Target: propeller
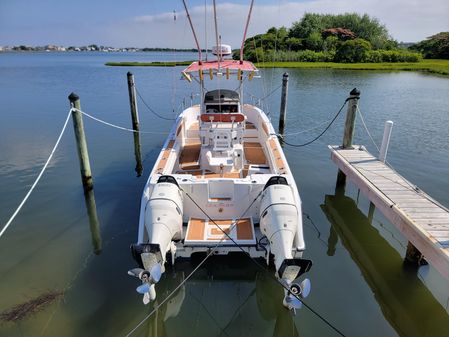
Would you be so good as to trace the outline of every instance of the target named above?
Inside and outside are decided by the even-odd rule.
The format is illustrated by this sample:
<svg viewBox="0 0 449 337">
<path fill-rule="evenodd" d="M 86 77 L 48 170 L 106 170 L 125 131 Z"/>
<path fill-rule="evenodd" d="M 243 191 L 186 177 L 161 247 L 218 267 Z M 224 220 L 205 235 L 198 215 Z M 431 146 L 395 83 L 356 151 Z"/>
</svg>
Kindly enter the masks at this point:
<svg viewBox="0 0 449 337">
<path fill-rule="evenodd" d="M 294 310 L 301 309 L 302 305 L 302 302 L 295 296 L 291 293 L 289 293 L 284 297 L 283 304 L 284 306 L 290 310 Z"/>
<path fill-rule="evenodd" d="M 150 279 L 152 283 L 156 283 L 159 282 L 160 279 L 162 274 L 162 269 L 160 264 L 158 263 L 154 265 L 153 266 L 150 271 Z"/>
<path fill-rule="evenodd" d="M 148 271 L 141 268 L 135 268 L 128 271 L 128 275 L 139 278 L 143 283 L 135 289 L 138 293 L 143 295 L 143 302 L 146 306 L 150 301 L 155 300 L 156 296 L 155 284 L 160 280 L 162 273 L 161 264 L 157 263 Z"/>
<path fill-rule="evenodd" d="M 145 271 L 144 269 L 139 268 L 135 268 L 133 269 L 132 269 L 128 271 L 128 275 L 133 276 L 139 278 L 140 278 L 141 273 Z"/>
<path fill-rule="evenodd" d="M 311 289 L 311 284 L 310 280 L 306 278 L 300 284 L 296 283 L 291 283 L 289 286 L 289 290 L 285 290 L 285 296 L 283 300 L 283 305 L 290 310 L 294 310 L 302 308 L 302 302 L 298 297 L 304 299 L 309 296 Z"/>
<path fill-rule="evenodd" d="M 302 291 L 301 292 L 301 297 L 303 298 L 307 298 L 309 295 L 311 291 L 311 281 L 307 278 L 300 283 L 300 287 Z"/>
</svg>

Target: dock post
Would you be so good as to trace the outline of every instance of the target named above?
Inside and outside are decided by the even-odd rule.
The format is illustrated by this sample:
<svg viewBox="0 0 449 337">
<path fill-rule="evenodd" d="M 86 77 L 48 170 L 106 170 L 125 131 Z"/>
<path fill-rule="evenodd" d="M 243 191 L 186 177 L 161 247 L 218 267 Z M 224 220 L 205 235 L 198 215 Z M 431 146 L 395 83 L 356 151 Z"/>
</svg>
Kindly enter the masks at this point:
<svg viewBox="0 0 449 337">
<path fill-rule="evenodd" d="M 372 224 L 374 216 L 375 208 L 375 206 L 373 202 L 370 202 L 368 214 L 368 221 L 371 225 Z"/>
<path fill-rule="evenodd" d="M 136 171 L 138 177 L 140 177 L 142 173 L 143 169 L 141 157 L 140 135 L 139 132 L 139 119 L 137 106 L 136 95 L 136 91 L 134 79 L 134 75 L 130 72 L 128 72 L 127 75 L 128 91 L 129 95 L 130 107 L 132 122 L 132 126 L 134 131 L 133 135 L 134 141 L 134 148 L 136 163 L 135 171 Z"/>
<path fill-rule="evenodd" d="M 408 265 L 415 266 L 427 265 L 428 263 L 425 259 L 422 253 L 409 241 L 407 245 L 406 253 L 404 262 Z"/>
<path fill-rule="evenodd" d="M 352 148 L 352 144 L 354 135 L 356 114 L 357 111 L 358 101 L 360 97 L 360 92 L 358 89 L 354 88 L 350 93 L 348 100 L 348 105 L 344 133 L 342 148 L 346 149 L 348 148 Z M 345 193 L 346 177 L 344 173 L 340 170 L 338 170 L 338 173 L 336 185 L 336 195 L 340 195 Z"/>
<path fill-rule="evenodd" d="M 386 121 L 385 124 L 383 137 L 381 147 L 379 153 L 379 160 L 385 163 L 388 149 L 392 131 L 393 123 L 393 121 Z"/>
<path fill-rule="evenodd" d="M 346 149 L 347 148 L 352 148 L 352 144 L 354 135 L 355 126 L 356 110 L 357 112 L 358 101 L 360 97 L 360 92 L 358 89 L 354 88 L 350 93 L 348 101 L 348 106 L 346 118 L 344 134 L 342 147 Z"/>
<path fill-rule="evenodd" d="M 289 76 L 287 72 L 286 71 L 283 75 L 282 86 L 281 98 L 280 113 L 278 131 L 279 134 L 282 135 L 284 134 L 284 130 L 286 113 L 287 106 L 288 86 L 288 80 Z"/>
<path fill-rule="evenodd" d="M 98 218 L 94 192 L 93 190 L 89 190 L 84 193 L 85 199 L 85 203 L 88 215 L 91 235 L 92 243 L 94 252 L 97 256 L 102 252 L 102 241 L 101 237 L 100 226 Z"/>
<path fill-rule="evenodd" d="M 89 191 L 93 189 L 93 183 L 88 152 L 83 123 L 79 96 L 72 92 L 68 97 L 72 108 L 72 117 L 76 141 L 80 167 L 81 177 L 83 185 L 84 191 Z"/>
<path fill-rule="evenodd" d="M 135 84 L 134 79 L 134 75 L 130 72 L 128 72 L 127 75 L 128 89 L 130 104 L 130 106 L 132 121 L 133 130 L 139 131 L 139 120 L 137 107 L 136 96 Z"/>
</svg>

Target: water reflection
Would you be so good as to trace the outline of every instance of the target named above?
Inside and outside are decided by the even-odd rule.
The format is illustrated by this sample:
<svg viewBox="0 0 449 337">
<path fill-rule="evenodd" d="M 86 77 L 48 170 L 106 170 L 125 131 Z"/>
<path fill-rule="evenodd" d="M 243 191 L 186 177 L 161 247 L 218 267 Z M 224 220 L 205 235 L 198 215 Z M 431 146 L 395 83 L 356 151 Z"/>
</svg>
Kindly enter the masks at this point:
<svg viewBox="0 0 449 337">
<path fill-rule="evenodd" d="M 159 308 L 155 312 L 148 320 L 148 337 L 163 337 L 167 336 L 166 329 L 166 321 L 170 318 L 176 317 L 180 311 L 186 295 L 185 285 L 177 290 L 170 298 L 170 299 Z M 175 289 L 184 279 L 184 272 L 180 272 L 176 273 L 172 273 L 166 281 L 165 290 L 157 295 L 160 301 L 161 301 L 170 295 L 171 289 Z M 158 307 L 158 299 L 154 303 L 154 307 Z"/>
<path fill-rule="evenodd" d="M 94 254 L 99 255 L 102 250 L 102 244 L 100 228 L 95 200 L 94 191 L 92 188 L 91 190 L 85 191 L 84 195 L 85 197 L 85 203 L 89 220 L 89 223 L 93 248 Z"/>
<path fill-rule="evenodd" d="M 137 175 L 137 177 L 140 177 L 142 175 L 143 169 L 141 153 L 140 135 L 138 132 L 134 132 L 133 134 L 134 142 L 134 149 L 136 164 L 135 170 Z"/>
<path fill-rule="evenodd" d="M 336 241 L 334 231 L 336 232 L 353 259 L 357 264 L 381 308 L 384 315 L 400 336 L 442 336 L 447 335 L 449 324 L 449 317 L 444 309 L 418 277 L 416 271 L 404 269 L 402 257 L 378 232 L 370 223 L 372 219 L 368 219 L 358 208 L 354 200 L 342 195 L 335 196 L 326 194 L 324 204 L 320 206 L 332 225 L 329 246 L 334 245 L 328 250 L 335 251 Z"/>
<path fill-rule="evenodd" d="M 258 273 L 256 279 L 256 289 L 257 305 L 260 313 L 263 318 L 268 321 L 275 320 L 275 324 L 273 336 L 280 337 L 295 337 L 299 336 L 298 330 L 295 323 L 293 313 L 285 309 L 282 304 L 284 293 L 283 289 L 269 276 L 263 273 Z"/>
<path fill-rule="evenodd" d="M 271 270 L 262 270 L 243 255 L 228 257 L 212 257 L 166 302 L 150 317 L 147 324 L 139 330 L 141 336 L 158 337 L 176 335 L 177 330 L 182 331 L 183 320 L 188 321 L 189 331 L 184 331 L 184 336 L 230 336 L 245 335 L 283 337 L 298 337 L 299 333 L 295 323 L 293 314 L 282 306 L 284 291 L 272 277 Z M 193 269 L 199 261 L 179 261 L 176 265 L 176 270 L 169 268 L 164 279 L 158 286 L 158 301 L 163 301 L 184 279 Z M 249 330 L 245 333 L 241 327 L 246 325 Z M 171 324 L 170 320 L 175 318 L 177 323 Z M 259 321 L 254 326 L 250 321 Z"/>
</svg>

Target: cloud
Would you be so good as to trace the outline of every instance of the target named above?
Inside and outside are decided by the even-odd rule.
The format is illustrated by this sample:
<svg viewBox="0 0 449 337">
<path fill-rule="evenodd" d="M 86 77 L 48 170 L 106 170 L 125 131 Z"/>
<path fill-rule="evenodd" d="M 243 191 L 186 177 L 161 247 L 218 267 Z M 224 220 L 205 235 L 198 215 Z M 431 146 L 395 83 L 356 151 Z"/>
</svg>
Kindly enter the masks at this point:
<svg viewBox="0 0 449 337">
<path fill-rule="evenodd" d="M 179 5 L 174 21 L 174 13 L 170 11 L 154 14 L 143 13 L 139 16 L 128 17 L 123 13 L 124 19 L 110 18 L 104 15 L 101 19 L 81 18 L 75 26 L 72 21 L 58 22 L 41 22 L 38 27 L 17 27 L 12 31 L 0 30 L 0 40 L 7 44 L 21 43 L 40 44 L 53 43 L 65 45 L 79 45 L 93 43 L 121 47 L 131 46 L 142 47 L 164 47 L 195 48 L 195 43 L 185 14 Z M 449 0 L 431 0 L 426 2 L 415 0 L 308 0 L 299 2 L 279 0 L 268 4 L 255 5 L 247 37 L 265 32 L 270 27 L 291 26 L 294 21 L 298 21 L 307 12 L 338 14 L 349 12 L 365 13 L 376 18 L 385 25 L 394 39 L 408 42 L 419 41 L 441 31 L 449 31 L 447 15 L 449 14 Z M 218 24 L 223 43 L 229 44 L 234 48 L 239 48 L 242 41 L 243 33 L 249 7 L 249 0 L 246 4 L 227 2 L 218 5 Z M 189 7 L 190 12 L 201 47 L 206 47 L 205 16 L 207 23 L 207 44 L 209 48 L 215 44 L 215 36 L 212 7 L 208 6 L 206 16 L 203 5 Z"/>
<path fill-rule="evenodd" d="M 433 0 L 426 4 L 422 1 L 412 0 L 392 0 L 388 1 L 370 0 L 363 0 L 355 2 L 351 0 L 334 1 L 330 0 L 311 0 L 303 2 L 291 2 L 281 1 L 273 5 L 255 5 L 248 34 L 248 36 L 264 32 L 272 26 L 278 27 L 283 26 L 290 27 L 293 22 L 298 20 L 307 12 L 339 14 L 349 12 L 365 13 L 376 18 L 387 27 L 392 37 L 400 41 L 418 41 L 438 32 L 448 30 L 447 17 L 449 13 L 449 0 Z M 121 29 L 122 33 L 117 33 L 122 39 L 126 38 L 134 44 L 142 46 L 178 47 L 193 48 L 195 44 L 184 12 L 176 13 L 176 22 L 173 13 L 140 16 L 116 26 L 116 30 Z M 225 3 L 217 6 L 219 31 L 222 37 L 223 43 L 229 43 L 235 48 L 240 46 L 249 6 L 235 3 Z M 190 14 L 195 26 L 201 47 L 205 46 L 205 36 L 204 29 L 205 15 L 203 6 L 195 6 L 190 9 Z M 209 5 L 206 13 L 208 32 L 208 47 L 215 43 L 212 9 Z"/>
</svg>

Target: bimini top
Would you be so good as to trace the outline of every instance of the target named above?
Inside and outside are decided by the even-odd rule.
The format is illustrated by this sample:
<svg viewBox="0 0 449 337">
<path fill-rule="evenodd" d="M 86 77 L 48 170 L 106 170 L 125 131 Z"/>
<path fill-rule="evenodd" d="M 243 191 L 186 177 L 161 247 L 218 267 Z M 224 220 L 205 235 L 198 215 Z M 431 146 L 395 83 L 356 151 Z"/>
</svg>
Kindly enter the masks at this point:
<svg viewBox="0 0 449 337">
<path fill-rule="evenodd" d="M 204 71 L 208 71 L 211 69 L 216 70 L 220 69 L 227 70 L 225 69 L 234 70 L 238 70 L 251 72 L 252 71 L 257 71 L 257 69 L 252 62 L 247 61 L 243 61 L 241 64 L 239 60 L 223 60 L 219 62 L 217 61 L 204 62 L 200 65 L 198 62 L 194 62 L 182 72 L 187 73 L 197 72 L 200 70 Z"/>
</svg>

